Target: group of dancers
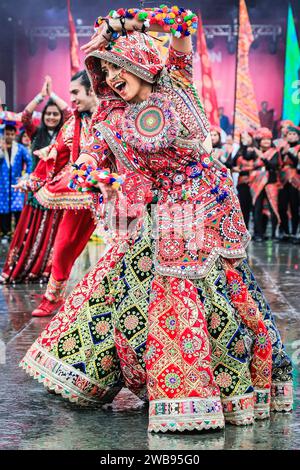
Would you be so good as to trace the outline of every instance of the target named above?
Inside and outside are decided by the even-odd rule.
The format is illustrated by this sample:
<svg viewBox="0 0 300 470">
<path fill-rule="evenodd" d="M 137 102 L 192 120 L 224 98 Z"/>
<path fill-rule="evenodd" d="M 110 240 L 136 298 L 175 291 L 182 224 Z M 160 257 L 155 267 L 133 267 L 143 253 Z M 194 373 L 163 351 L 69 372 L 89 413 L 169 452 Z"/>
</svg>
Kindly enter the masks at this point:
<svg viewBox="0 0 300 470">
<path fill-rule="evenodd" d="M 261 128 L 255 131 L 250 129 L 241 133 L 239 148 L 235 152 L 232 145 L 223 145 L 221 141 L 221 129 L 213 126 L 212 131 L 213 148 L 216 148 L 216 155 L 231 171 L 233 176 L 237 177 L 237 191 L 246 226 L 249 228 L 251 213 L 253 214 L 253 241 L 261 242 L 270 238 L 275 241 L 299 244 L 300 240 L 298 233 L 299 224 L 300 172 L 300 128 L 291 121 L 281 121 L 280 131 L 282 136 L 273 140 L 272 132 L 267 128 Z M 268 220 L 271 221 L 270 237 L 267 234 Z"/>
<path fill-rule="evenodd" d="M 197 29 L 197 16 L 184 8 L 162 6 L 149 9 L 120 9 L 96 20 L 94 37 L 84 46 L 86 71 L 80 72 L 71 79 L 70 93 L 77 110 L 73 112 L 52 92 L 43 114 L 41 127 L 35 131 L 37 137 L 44 130 L 45 141 L 37 140 L 35 155 L 39 158 L 34 171 L 17 182 L 16 188 L 29 194 L 13 239 L 2 275 L 2 282 L 9 282 L 23 271 L 26 278 L 50 275 L 41 304 L 32 314 L 37 317 L 50 315 L 59 310 L 22 359 L 20 366 L 50 391 L 81 405 L 102 405 L 111 401 L 124 386 L 149 404 L 149 431 L 158 432 L 223 428 L 226 422 L 238 425 L 253 424 L 255 419 L 268 419 L 271 411 L 291 411 L 293 403 L 292 365 L 284 347 L 269 306 L 247 262 L 246 249 L 250 240 L 231 175 L 220 153 L 216 155 L 217 144 L 212 145 L 211 129 L 192 79 L 192 49 L 191 34 Z M 99 220 L 112 235 L 109 249 L 66 299 L 64 293 L 73 264 L 85 247 Z M 231 165 L 245 172 L 261 168 L 273 159 L 257 146 L 257 158 L 248 159 L 247 152 L 254 144 L 243 139 L 240 153 Z M 168 32 L 171 38 L 167 60 L 163 61 L 152 32 Z M 50 107 L 59 114 L 55 127 L 47 127 L 46 114 Z M 33 108 L 28 106 L 23 115 L 29 126 Z M 268 197 L 270 181 L 265 182 L 263 197 Z M 45 271 L 51 258 L 51 271 Z M 284 152 L 275 150 L 282 160 Z M 37 266 L 38 256 L 44 261 Z"/>
</svg>

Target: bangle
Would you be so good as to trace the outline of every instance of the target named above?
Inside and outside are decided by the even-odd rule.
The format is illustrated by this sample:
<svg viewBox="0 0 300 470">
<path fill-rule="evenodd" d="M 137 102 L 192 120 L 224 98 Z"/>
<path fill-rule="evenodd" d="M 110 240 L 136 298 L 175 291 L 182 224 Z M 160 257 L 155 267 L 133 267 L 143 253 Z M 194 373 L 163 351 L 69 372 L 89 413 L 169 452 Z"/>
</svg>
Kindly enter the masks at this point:
<svg viewBox="0 0 300 470">
<path fill-rule="evenodd" d="M 108 17 L 114 18 L 118 18 L 122 17 L 130 19 L 134 19 L 143 23 L 142 29 L 142 33 L 153 24 L 157 24 L 161 26 L 165 32 L 167 32 L 178 38 L 184 37 L 194 33 L 197 29 L 198 23 L 198 17 L 190 10 L 186 10 L 177 6 L 169 7 L 165 5 L 162 5 L 158 8 L 146 8 L 142 10 L 131 8 L 126 10 L 121 8 L 117 10 L 110 10 Z"/>
<path fill-rule="evenodd" d="M 39 94 L 37 94 L 34 98 L 34 99 L 37 104 L 41 104 L 39 103 L 43 102 L 44 98 L 40 92 Z"/>
<path fill-rule="evenodd" d="M 124 182 L 124 178 L 116 173 L 110 173 L 110 169 L 98 168 L 94 165 L 82 163 L 78 165 L 74 164 L 72 165 L 74 169 L 72 172 L 71 180 L 69 183 L 69 187 L 76 190 L 80 192 L 88 192 L 97 190 L 98 183 L 110 185 L 112 189 L 116 190 L 120 190 L 121 186 Z"/>
<path fill-rule="evenodd" d="M 51 92 L 50 97 L 53 101 L 56 101 L 58 97 L 54 92 Z"/>
<path fill-rule="evenodd" d="M 110 34 L 111 35 L 111 39 L 116 39 L 121 35 L 118 32 L 113 29 L 109 22 L 109 20 L 110 19 L 106 18 L 104 19 L 107 25 L 107 29 L 106 34 Z"/>
<path fill-rule="evenodd" d="M 120 16 L 119 21 L 120 19 L 121 26 L 121 30 L 122 36 L 126 36 L 127 35 L 127 31 L 125 25 L 125 17 L 121 16 Z"/>
</svg>

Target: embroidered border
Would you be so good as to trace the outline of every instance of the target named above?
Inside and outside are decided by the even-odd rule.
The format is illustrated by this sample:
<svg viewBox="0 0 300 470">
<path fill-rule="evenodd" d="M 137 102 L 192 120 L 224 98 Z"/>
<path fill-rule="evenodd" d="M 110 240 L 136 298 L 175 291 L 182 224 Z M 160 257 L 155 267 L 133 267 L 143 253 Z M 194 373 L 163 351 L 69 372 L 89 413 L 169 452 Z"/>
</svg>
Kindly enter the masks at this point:
<svg viewBox="0 0 300 470">
<path fill-rule="evenodd" d="M 220 399 L 210 398 L 183 398 L 185 399 L 166 400 L 154 400 L 150 402 L 149 409 L 149 423 L 148 432 L 156 432 L 179 431 L 224 428 L 224 418 Z"/>
</svg>

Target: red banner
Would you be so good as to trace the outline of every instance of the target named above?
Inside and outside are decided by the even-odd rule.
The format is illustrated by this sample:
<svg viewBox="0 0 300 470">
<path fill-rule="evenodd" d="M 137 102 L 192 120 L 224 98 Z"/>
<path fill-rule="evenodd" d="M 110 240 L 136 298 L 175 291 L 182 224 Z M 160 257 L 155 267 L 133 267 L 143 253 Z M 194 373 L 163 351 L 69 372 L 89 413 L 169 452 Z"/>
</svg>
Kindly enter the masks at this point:
<svg viewBox="0 0 300 470">
<path fill-rule="evenodd" d="M 71 70 L 71 74 L 72 76 L 77 72 L 80 70 L 79 49 L 79 45 L 75 26 L 71 10 L 70 1 L 71 0 L 67 0 L 68 18 L 69 25 L 70 43 L 70 54 Z"/>
<path fill-rule="evenodd" d="M 234 140 L 238 142 L 240 132 L 249 128 L 256 129 L 260 127 L 260 123 L 256 98 L 252 81 L 249 68 L 249 55 L 250 47 L 254 39 L 246 5 L 245 0 L 240 0 L 239 21 L 238 53 L 237 58 L 236 94 L 235 107 L 235 121 Z"/>
<path fill-rule="evenodd" d="M 198 15 L 197 48 L 197 50 L 199 61 L 201 64 L 202 88 L 202 97 L 205 110 L 209 121 L 211 125 L 215 125 L 219 126 L 220 120 L 219 122 L 218 109 L 217 98 L 213 80 L 211 65 L 208 53 L 205 35 L 202 20 L 200 12 Z"/>
</svg>

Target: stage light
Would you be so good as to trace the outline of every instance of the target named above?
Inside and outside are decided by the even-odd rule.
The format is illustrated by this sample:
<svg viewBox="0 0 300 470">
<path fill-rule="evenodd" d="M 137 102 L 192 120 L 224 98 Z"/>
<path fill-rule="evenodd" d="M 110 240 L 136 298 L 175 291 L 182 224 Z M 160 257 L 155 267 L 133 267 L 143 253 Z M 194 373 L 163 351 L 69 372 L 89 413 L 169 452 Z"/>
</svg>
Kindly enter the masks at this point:
<svg viewBox="0 0 300 470">
<path fill-rule="evenodd" d="M 50 34 L 48 38 L 48 49 L 52 51 L 56 49 L 57 45 L 57 38 L 55 34 Z"/>
</svg>

